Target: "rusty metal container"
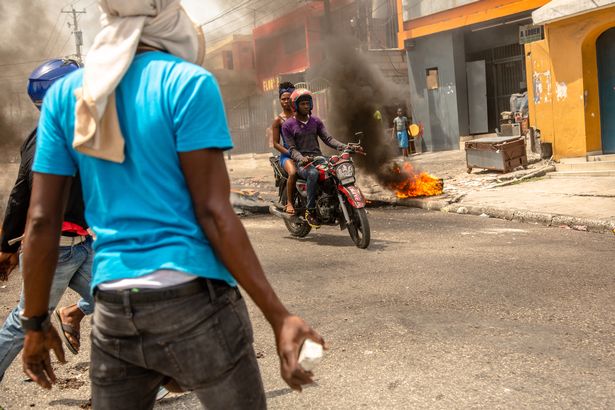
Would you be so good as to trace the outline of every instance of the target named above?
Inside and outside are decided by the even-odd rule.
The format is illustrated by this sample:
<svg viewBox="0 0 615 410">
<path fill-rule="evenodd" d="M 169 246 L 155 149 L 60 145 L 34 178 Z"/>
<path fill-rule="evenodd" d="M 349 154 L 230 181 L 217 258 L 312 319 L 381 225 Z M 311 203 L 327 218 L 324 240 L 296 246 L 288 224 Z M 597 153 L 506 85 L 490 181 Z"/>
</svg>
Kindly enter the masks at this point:
<svg viewBox="0 0 615 410">
<path fill-rule="evenodd" d="M 527 159 L 525 137 L 486 137 L 465 142 L 466 160 L 468 173 L 471 173 L 473 168 L 480 168 L 499 171 L 506 173 L 511 171 L 520 165 L 526 168 L 528 163 Z"/>
</svg>

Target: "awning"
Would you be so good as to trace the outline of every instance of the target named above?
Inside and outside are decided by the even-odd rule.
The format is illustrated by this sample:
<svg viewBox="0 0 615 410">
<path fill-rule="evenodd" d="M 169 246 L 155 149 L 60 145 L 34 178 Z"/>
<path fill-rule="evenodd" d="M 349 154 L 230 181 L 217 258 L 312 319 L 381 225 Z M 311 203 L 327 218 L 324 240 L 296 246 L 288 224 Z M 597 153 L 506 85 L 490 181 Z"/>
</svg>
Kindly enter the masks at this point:
<svg viewBox="0 0 615 410">
<path fill-rule="evenodd" d="M 533 12 L 532 17 L 535 24 L 544 24 L 571 17 L 608 7 L 615 6 L 615 0 L 552 0 L 549 3 Z"/>
</svg>

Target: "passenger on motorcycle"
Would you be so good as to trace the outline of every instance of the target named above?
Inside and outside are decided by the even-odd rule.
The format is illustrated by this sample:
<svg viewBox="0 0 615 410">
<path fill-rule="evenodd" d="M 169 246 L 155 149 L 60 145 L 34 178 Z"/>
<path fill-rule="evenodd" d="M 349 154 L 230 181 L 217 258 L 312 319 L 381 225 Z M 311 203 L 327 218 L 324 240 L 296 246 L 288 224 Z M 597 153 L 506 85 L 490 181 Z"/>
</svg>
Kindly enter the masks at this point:
<svg viewBox="0 0 615 410">
<path fill-rule="evenodd" d="M 283 112 L 278 115 L 274 120 L 272 124 L 272 136 L 274 148 L 281 153 L 279 161 L 281 166 L 288 173 L 287 188 L 287 202 L 285 205 L 285 212 L 291 214 L 295 213 L 292 199 L 297 178 L 297 169 L 295 163 L 291 158 L 285 138 L 282 132 L 282 124 L 287 120 L 293 116 L 293 111 L 291 107 L 290 100 L 291 95 L 295 88 L 293 84 L 289 82 L 284 82 L 279 85 L 279 96 L 280 102 Z"/>
<path fill-rule="evenodd" d="M 323 155 L 320 149 L 318 139 L 319 138 L 327 145 L 338 150 L 342 150 L 347 146 L 338 141 L 328 134 L 322 121 L 311 114 L 313 103 L 312 94 L 306 89 L 296 89 L 291 96 L 291 105 L 296 116 L 285 121 L 282 127 L 282 134 L 285 139 L 292 158 L 297 164 L 297 174 L 307 181 L 307 207 L 305 218 L 312 227 L 319 229 L 320 225 L 316 213 L 316 200 L 319 172 L 312 163 L 314 157 Z"/>
</svg>

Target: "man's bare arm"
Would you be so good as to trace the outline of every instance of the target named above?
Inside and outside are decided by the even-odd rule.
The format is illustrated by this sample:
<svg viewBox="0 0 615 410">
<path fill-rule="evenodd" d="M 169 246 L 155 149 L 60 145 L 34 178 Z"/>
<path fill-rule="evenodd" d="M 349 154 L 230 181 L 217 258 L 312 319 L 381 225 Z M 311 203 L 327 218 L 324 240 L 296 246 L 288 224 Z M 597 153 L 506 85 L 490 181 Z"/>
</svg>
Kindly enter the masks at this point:
<svg viewBox="0 0 615 410">
<path fill-rule="evenodd" d="M 311 374 L 302 370 L 297 363 L 298 351 L 304 339 L 308 337 L 319 343 L 324 343 L 321 337 L 299 318 L 290 314 L 278 298 L 266 277 L 245 230 L 230 203 L 230 183 L 222 151 L 214 149 L 203 149 L 179 154 L 180 161 L 191 195 L 197 219 L 218 256 L 233 275 L 254 301 L 271 325 L 274 331 L 281 361 L 282 377 L 294 389 L 301 390 L 301 385 L 311 383 Z"/>
<path fill-rule="evenodd" d="M 65 205 L 72 181 L 69 177 L 35 173 L 33 177 L 33 186 L 27 220 L 25 238 L 23 245 L 23 270 L 25 305 L 23 314 L 27 317 L 40 316 L 48 313 L 49 297 L 50 289 L 58 259 L 58 246 Z M 53 326 L 45 331 L 27 331 L 22 358 L 26 374 L 42 387 L 49 388 L 56 379 L 50 362 L 49 349 L 53 350 L 60 361 L 64 363 L 64 354 L 61 341 Z"/>
</svg>

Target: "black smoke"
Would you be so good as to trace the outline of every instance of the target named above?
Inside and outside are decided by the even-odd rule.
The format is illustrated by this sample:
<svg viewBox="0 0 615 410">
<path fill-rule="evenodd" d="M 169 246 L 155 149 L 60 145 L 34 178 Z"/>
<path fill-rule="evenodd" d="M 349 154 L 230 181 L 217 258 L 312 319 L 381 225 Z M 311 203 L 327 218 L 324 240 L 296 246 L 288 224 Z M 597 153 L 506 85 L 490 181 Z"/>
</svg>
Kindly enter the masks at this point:
<svg viewBox="0 0 615 410">
<path fill-rule="evenodd" d="M 370 61 L 361 47 L 361 43 L 353 37 L 336 35 L 328 38 L 325 42 L 325 62 L 313 75 L 328 79 L 330 96 L 329 127 L 336 138 L 345 142 L 356 142 L 359 138 L 368 156 L 356 156 L 356 162 L 363 171 L 375 177 L 381 185 L 388 186 L 408 177 L 392 171 L 393 161 L 399 154 L 398 148 L 385 130 L 390 128 L 391 116 L 387 115 L 386 108 L 395 110 L 395 102 L 404 100 L 398 85 L 387 79 L 378 68 Z M 378 121 L 374 115 L 378 110 L 384 118 Z M 363 133 L 360 137 L 354 136 L 358 131 Z"/>
<path fill-rule="evenodd" d="M 26 137 L 36 124 L 38 115 L 36 109 L 30 101 L 27 95 L 27 81 L 29 73 L 38 65 L 44 53 L 42 49 L 53 26 L 46 12 L 32 2 L 28 1 L 20 1 L 8 2 L 0 2 L 0 16 L 2 16 L 2 31 L 3 39 L 0 43 L 0 63 L 4 65 L 0 73 L 0 162 L 15 158 L 21 141 Z"/>
</svg>

